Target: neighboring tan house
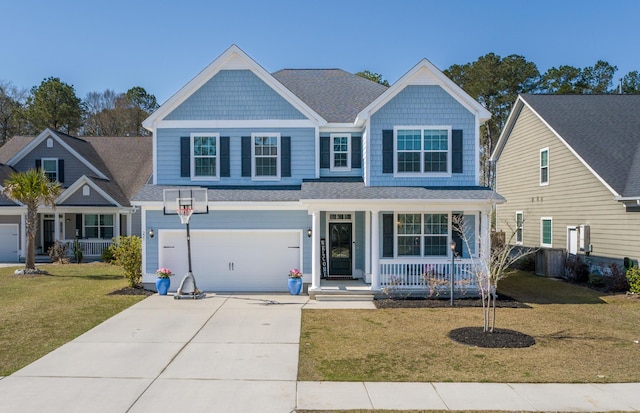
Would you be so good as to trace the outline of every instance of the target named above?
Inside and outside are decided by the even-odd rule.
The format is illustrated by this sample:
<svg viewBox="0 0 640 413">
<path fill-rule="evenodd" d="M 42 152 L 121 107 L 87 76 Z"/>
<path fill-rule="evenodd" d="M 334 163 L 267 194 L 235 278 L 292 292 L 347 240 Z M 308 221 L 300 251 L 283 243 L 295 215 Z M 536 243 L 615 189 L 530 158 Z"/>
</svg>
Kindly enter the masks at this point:
<svg viewBox="0 0 640 413">
<path fill-rule="evenodd" d="M 111 243 L 112 238 L 121 235 L 140 235 L 140 215 L 128 200 L 151 179 L 151 137 L 74 137 L 50 129 L 46 129 L 37 136 L 16 136 L 0 148 L 0 191 L 7 177 L 13 172 L 39 168 L 53 181 L 58 181 L 64 189 L 56 200 L 56 208 L 40 207 L 38 229 L 36 237 L 36 255 L 46 256 L 49 247 L 58 241 L 70 242 L 77 237 L 82 245 L 85 257 L 90 259 L 99 257 L 103 249 Z M 26 207 L 0 195 L 0 262 L 17 262 L 25 257 Z"/>
<path fill-rule="evenodd" d="M 153 182 L 137 194 L 131 203 L 140 207 L 146 236 L 143 241 L 143 283 L 152 285 L 157 267 L 167 267 L 181 276 L 188 270 L 185 228 L 177 217 L 163 214 L 163 190 L 169 188 L 207 188 L 208 215 L 194 215 L 190 222 L 193 272 L 202 291 L 286 291 L 288 270 L 299 267 L 312 291 L 320 291 L 329 278 L 361 279 L 373 292 L 390 285 L 411 288 L 425 285 L 420 276 L 428 270 L 442 277 L 451 272 L 451 241 L 457 239 L 456 278 L 469 277 L 470 258 L 488 250 L 492 206 L 503 199 L 479 183 L 479 127 L 491 114 L 424 58 L 389 88 L 338 69 L 285 69 L 270 74 L 240 49 L 233 45 L 174 95 L 142 124 L 153 133 Z M 461 216 L 469 229 L 470 248 L 464 247 L 451 221 Z M 172 278 L 171 290 L 177 289 L 182 276 Z"/>
<path fill-rule="evenodd" d="M 515 242 L 526 247 L 563 249 L 572 254 L 588 256 L 593 264 L 614 260 L 620 263 L 625 256 L 637 261 L 640 256 L 640 95 L 521 95 L 517 99 L 494 152 L 493 159 L 496 163 L 497 191 L 508 200 L 497 208 L 497 228 L 509 232 L 508 223 L 517 228 Z"/>
</svg>

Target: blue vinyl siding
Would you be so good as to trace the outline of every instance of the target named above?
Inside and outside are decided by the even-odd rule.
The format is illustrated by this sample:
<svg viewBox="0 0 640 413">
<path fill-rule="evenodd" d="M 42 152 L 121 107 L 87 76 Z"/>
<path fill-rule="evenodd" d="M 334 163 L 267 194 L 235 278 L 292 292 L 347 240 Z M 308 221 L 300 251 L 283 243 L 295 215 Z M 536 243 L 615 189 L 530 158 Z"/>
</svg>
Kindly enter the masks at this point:
<svg viewBox="0 0 640 413">
<path fill-rule="evenodd" d="M 475 115 L 469 111 L 439 86 L 408 86 L 385 105 L 372 115 L 369 139 L 370 146 L 366 155 L 370 158 L 370 185 L 375 186 L 470 186 L 476 184 L 475 177 L 477 169 L 475 162 Z M 394 126 L 412 126 L 410 125 L 425 126 L 432 125 L 449 126 L 453 129 L 463 129 L 463 174 L 454 174 L 450 177 L 395 177 L 391 174 L 382 174 L 382 130 L 393 130 Z"/>
<path fill-rule="evenodd" d="M 161 185 L 183 185 L 192 183 L 190 177 L 180 177 L 180 137 L 200 132 L 217 133 L 221 136 L 230 137 L 230 177 L 221 178 L 217 181 L 195 181 L 199 185 L 207 185 L 211 186 L 222 185 L 296 185 L 301 183 L 303 179 L 315 179 L 315 130 L 311 128 L 299 128 L 219 129 L 210 129 L 196 128 L 194 129 L 158 129 L 156 136 L 157 144 L 157 183 Z M 291 137 L 291 177 L 283 178 L 278 181 L 254 181 L 249 177 L 241 177 L 241 138 L 256 132 L 272 132 Z"/>
<path fill-rule="evenodd" d="M 306 119 L 306 117 L 269 86 L 249 70 L 222 70 L 213 77 L 164 118 L 164 120 L 261 120 L 267 119 L 294 120 Z"/>
<path fill-rule="evenodd" d="M 307 230 L 312 224 L 311 217 L 306 210 L 296 211 L 220 211 L 214 210 L 205 215 L 193 215 L 190 222 L 190 229 L 195 230 L 207 229 L 218 230 L 285 230 L 289 229 L 302 230 L 303 250 L 303 273 L 311 274 L 311 238 L 307 237 Z M 148 228 L 153 228 L 157 232 L 164 229 L 185 229 L 185 225 L 181 224 L 178 216 L 172 215 L 164 215 L 162 211 L 156 210 L 146 211 L 146 224 Z M 146 237 L 146 265 L 145 272 L 152 275 L 158 267 L 158 236 L 152 238 Z"/>
</svg>

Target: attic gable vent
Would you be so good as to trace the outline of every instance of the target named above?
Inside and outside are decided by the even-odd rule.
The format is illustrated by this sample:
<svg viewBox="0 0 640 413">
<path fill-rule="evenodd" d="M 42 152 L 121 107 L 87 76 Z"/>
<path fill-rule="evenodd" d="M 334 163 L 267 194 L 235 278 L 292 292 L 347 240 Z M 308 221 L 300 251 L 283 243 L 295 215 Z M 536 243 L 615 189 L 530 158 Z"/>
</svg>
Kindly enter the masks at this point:
<svg viewBox="0 0 640 413">
<path fill-rule="evenodd" d="M 53 140 L 52 138 L 48 138 L 46 142 L 47 148 L 52 148 L 53 146 Z"/>
</svg>

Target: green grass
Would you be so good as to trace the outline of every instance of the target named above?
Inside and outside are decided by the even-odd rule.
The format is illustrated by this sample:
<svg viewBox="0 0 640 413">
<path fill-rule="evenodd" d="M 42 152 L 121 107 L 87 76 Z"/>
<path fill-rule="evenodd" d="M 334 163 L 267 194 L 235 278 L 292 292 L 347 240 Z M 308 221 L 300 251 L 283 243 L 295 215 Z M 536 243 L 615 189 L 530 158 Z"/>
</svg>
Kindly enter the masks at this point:
<svg viewBox="0 0 640 413">
<path fill-rule="evenodd" d="M 40 269 L 48 271 L 51 275 L 36 275 L 32 276 L 14 275 L 15 268 L 0 268 L 0 376 L 7 376 L 83 333 L 126 308 L 143 299 L 143 296 L 106 295 L 127 285 L 120 268 L 102 263 L 87 263 L 89 264 L 39 265 Z"/>
<path fill-rule="evenodd" d="M 447 336 L 450 330 L 461 327 L 482 325 L 482 311 L 478 308 L 393 309 L 377 310 L 303 310 L 298 380 L 359 381 L 477 382 L 640 382 L 640 345 L 633 342 L 640 339 L 640 301 L 621 295 L 602 295 L 589 289 L 553 280 L 520 273 L 501 281 L 500 292 L 530 304 L 530 308 L 498 309 L 496 327 L 520 331 L 535 337 L 536 345 L 522 349 L 487 349 L 471 347 L 452 342 Z"/>
</svg>

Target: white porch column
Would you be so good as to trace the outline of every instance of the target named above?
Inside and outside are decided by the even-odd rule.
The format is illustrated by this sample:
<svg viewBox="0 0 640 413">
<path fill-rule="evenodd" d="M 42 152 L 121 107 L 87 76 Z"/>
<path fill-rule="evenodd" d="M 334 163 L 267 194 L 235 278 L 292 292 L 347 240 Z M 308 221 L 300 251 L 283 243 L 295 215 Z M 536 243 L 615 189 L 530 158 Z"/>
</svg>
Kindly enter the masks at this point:
<svg viewBox="0 0 640 413">
<path fill-rule="evenodd" d="M 481 251 L 480 249 L 481 258 L 481 262 L 490 263 L 490 258 L 489 256 L 491 247 L 490 228 L 490 223 L 491 209 L 486 209 L 481 211 L 480 218 L 480 228 L 481 240 L 480 245 Z"/>
<path fill-rule="evenodd" d="M 60 228 L 60 226 L 59 213 L 57 213 L 54 209 L 54 242 L 59 240 Z"/>
<path fill-rule="evenodd" d="M 133 213 L 129 213 L 131 214 L 125 215 L 126 217 L 127 222 L 126 223 L 127 231 L 126 235 L 129 236 L 133 235 L 132 232 L 132 227 Z"/>
<path fill-rule="evenodd" d="M 368 246 L 365 249 L 365 274 L 371 274 L 371 249 L 372 251 L 371 244 L 372 246 L 371 239 L 371 212 L 367 211 L 365 214 L 365 244 Z"/>
<path fill-rule="evenodd" d="M 26 258 L 26 213 L 22 213 L 24 214 L 21 214 L 20 233 L 21 240 L 20 244 L 21 248 L 20 256 Z"/>
<path fill-rule="evenodd" d="M 119 211 L 118 212 L 114 214 L 114 236 L 116 239 L 119 235 L 120 237 L 120 225 L 121 215 Z"/>
<path fill-rule="evenodd" d="M 316 290 L 320 289 L 320 279 L 321 275 L 320 264 L 320 226 L 319 211 L 311 211 L 312 219 L 312 255 L 312 281 L 310 289 L 312 290 Z"/>
<path fill-rule="evenodd" d="M 379 272 L 380 264 L 379 260 L 380 258 L 380 238 L 379 211 L 373 209 L 371 219 L 371 290 L 380 290 L 380 276 Z"/>
</svg>

